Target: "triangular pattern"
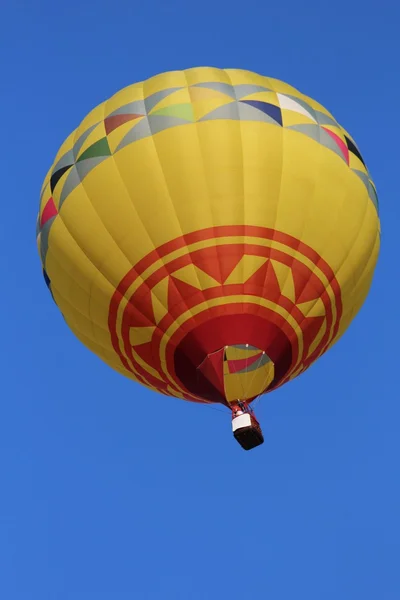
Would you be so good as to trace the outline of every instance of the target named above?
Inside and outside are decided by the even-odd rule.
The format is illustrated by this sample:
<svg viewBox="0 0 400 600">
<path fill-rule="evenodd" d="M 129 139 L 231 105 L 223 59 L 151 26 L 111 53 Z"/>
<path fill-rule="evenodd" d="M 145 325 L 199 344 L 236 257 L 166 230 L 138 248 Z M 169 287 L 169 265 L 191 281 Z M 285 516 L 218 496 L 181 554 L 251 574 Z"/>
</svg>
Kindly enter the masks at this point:
<svg viewBox="0 0 400 600">
<path fill-rule="evenodd" d="M 286 109 L 290 111 L 295 112 L 302 115 L 307 117 L 316 123 L 317 123 L 315 118 L 310 110 L 306 110 L 298 101 L 283 94 L 277 93 L 277 96 L 281 109 Z"/>
<path fill-rule="evenodd" d="M 152 340 L 153 334 L 155 330 L 155 326 L 147 326 L 143 327 L 131 327 L 129 331 L 129 339 L 132 346 L 138 346 L 144 344 L 146 344 Z"/>
<path fill-rule="evenodd" d="M 266 257 L 245 254 L 242 257 L 225 281 L 225 284 L 242 284 L 248 281 L 260 268 L 267 261 Z"/>
<path fill-rule="evenodd" d="M 317 113 L 315 109 L 301 98 L 294 96 L 290 94 L 283 94 L 288 98 L 293 100 L 297 103 L 296 104 L 301 106 L 311 115 L 312 115 L 314 121 L 318 123 Z"/>
<path fill-rule="evenodd" d="M 234 86 L 235 95 L 237 100 L 240 100 L 248 96 L 258 93 L 268 92 L 273 91 L 268 88 L 252 84 L 239 84 Z"/>
<path fill-rule="evenodd" d="M 147 117 L 145 117 L 132 127 L 132 128 L 123 138 L 116 148 L 115 152 L 119 151 L 126 146 L 134 142 L 152 135 L 149 122 Z"/>
<path fill-rule="evenodd" d="M 118 115 L 135 114 L 141 114 L 146 115 L 146 109 L 145 104 L 143 98 L 129 103 L 122 106 L 110 113 L 106 118 L 110 118 Z"/>
<path fill-rule="evenodd" d="M 272 260 L 268 260 L 266 264 L 265 280 L 262 293 L 261 292 L 262 297 L 267 298 L 278 303 L 281 293 L 278 279 L 272 264 Z"/>
<path fill-rule="evenodd" d="M 365 167 L 365 163 L 356 145 L 355 144 L 349 137 L 345 135 L 345 138 L 349 151 L 356 155 Z"/>
<path fill-rule="evenodd" d="M 278 280 L 279 285 L 281 292 L 281 294 L 289 299 L 293 302 L 295 302 L 295 289 L 291 267 L 290 267 L 283 263 L 270 259 L 273 265 L 274 271 Z"/>
<path fill-rule="evenodd" d="M 107 156 L 97 156 L 99 157 L 87 158 L 84 160 L 77 162 L 75 166 L 79 176 L 81 182 L 83 181 L 87 174 L 93 170 L 97 166 L 109 157 Z"/>
<path fill-rule="evenodd" d="M 154 295 L 152 295 L 154 318 L 156 324 L 159 324 L 160 322 L 168 312 L 168 308 L 160 302 L 158 298 Z"/>
<path fill-rule="evenodd" d="M 148 121 L 152 136 L 160 132 L 175 126 L 186 125 L 188 124 L 188 120 L 179 117 L 163 115 L 152 114 L 148 116 Z"/>
<path fill-rule="evenodd" d="M 132 349 L 136 355 L 138 357 L 145 363 L 150 366 L 154 365 L 155 357 L 154 358 L 153 342 L 148 342 L 143 344 L 133 346 Z M 152 373 L 153 376 L 157 377 L 157 379 L 161 379 L 156 370 L 153 370 Z"/>
<path fill-rule="evenodd" d="M 297 261 L 296 268 L 292 271 L 295 290 L 295 300 L 297 305 L 305 302 L 314 301 L 321 297 L 321 296 L 326 289 L 318 277 L 310 273 L 309 269 L 305 266 L 298 262 Z"/>
<path fill-rule="evenodd" d="M 220 279 L 221 283 L 225 283 L 228 278 L 238 264 L 242 257 L 240 250 L 236 247 L 231 247 L 231 254 L 226 254 L 222 252 L 220 247 L 217 246 L 216 249 L 217 259 L 218 263 L 215 266 L 217 272 Z M 213 277 L 216 279 L 218 277 Z"/>
<path fill-rule="evenodd" d="M 73 149 L 74 161 L 75 163 L 76 159 L 80 152 L 83 146 L 87 139 L 90 135 L 97 127 L 99 123 L 98 122 L 93 124 L 86 130 L 86 131 L 82 133 L 78 139 L 74 144 Z"/>
<path fill-rule="evenodd" d="M 275 272 L 273 264 L 270 259 L 267 263 L 267 269 L 266 278 L 264 286 L 263 295 L 268 298 L 272 300 L 279 301 L 280 295 L 281 297 L 281 292 L 278 278 Z"/>
<path fill-rule="evenodd" d="M 154 327 L 154 319 L 150 319 L 145 315 L 143 314 L 142 310 L 133 305 L 132 302 L 129 302 L 125 310 L 125 318 L 129 319 L 129 325 L 131 328 L 135 328 Z"/>
<path fill-rule="evenodd" d="M 75 164 L 69 171 L 64 181 L 59 199 L 58 206 L 58 210 L 60 210 L 64 201 L 81 182 L 79 174 Z"/>
<path fill-rule="evenodd" d="M 176 279 L 173 276 L 170 278 L 170 282 L 168 294 L 168 303 L 169 309 L 176 304 L 186 300 L 195 294 L 199 294 L 199 289 L 183 281 Z"/>
<path fill-rule="evenodd" d="M 55 216 L 47 220 L 47 221 L 43 226 L 40 233 L 40 251 L 42 264 L 45 268 L 46 265 L 46 257 L 48 249 L 48 242 L 49 234 L 52 224 L 56 218 Z"/>
<path fill-rule="evenodd" d="M 292 125 L 287 127 L 287 129 L 299 132 L 309 137 L 315 141 L 319 143 L 320 141 L 320 133 L 321 129 L 318 125 L 306 124 L 298 124 Z"/>
<path fill-rule="evenodd" d="M 310 357 L 313 352 L 314 352 L 321 342 L 326 332 L 326 326 L 327 324 L 325 318 L 324 321 L 318 332 L 311 343 L 308 343 L 306 358 Z"/>
<path fill-rule="evenodd" d="M 157 104 L 150 112 L 149 114 L 153 114 L 153 112 L 157 112 L 162 109 L 173 106 L 184 104 L 191 104 L 191 99 L 188 87 L 184 87 L 167 96 L 159 102 Z"/>
<path fill-rule="evenodd" d="M 349 165 L 351 169 L 353 172 L 357 171 L 361 171 L 369 180 L 368 174 L 365 172 L 365 168 L 363 164 L 359 158 L 353 153 L 349 151 Z"/>
<path fill-rule="evenodd" d="M 280 107 L 269 103 L 256 100 L 242 100 L 241 102 L 245 104 L 249 105 L 267 115 L 277 123 L 282 126 L 282 115 Z"/>
<path fill-rule="evenodd" d="M 163 279 L 152 288 L 152 296 L 157 302 L 153 301 L 153 310 L 155 318 L 156 323 L 159 323 L 168 311 L 168 297 L 169 281 L 169 277 L 166 277 Z"/>
<path fill-rule="evenodd" d="M 264 288 L 268 274 L 269 270 L 268 262 L 269 264 L 269 259 L 267 259 L 262 266 L 246 281 L 246 285 L 251 286 L 255 286 L 260 288 Z"/>
<path fill-rule="evenodd" d="M 233 245 L 229 247 L 230 254 L 226 250 L 226 246 L 223 247 L 223 251 L 220 246 L 214 246 L 207 249 L 207 251 L 196 251 L 191 253 L 191 259 L 194 265 L 206 273 L 220 284 L 224 283 L 225 281 L 236 266 L 240 260 L 243 254 L 242 249 L 237 246 Z"/>
<path fill-rule="evenodd" d="M 225 104 L 213 110 L 209 113 L 201 117 L 200 121 L 219 120 L 217 119 L 228 120 L 239 120 L 239 108 L 237 102 L 230 102 L 232 103 Z"/>
<path fill-rule="evenodd" d="M 314 113 L 316 117 L 318 124 L 322 126 L 323 125 L 338 126 L 337 122 L 332 118 L 321 111 L 315 110 Z"/>
<path fill-rule="evenodd" d="M 103 137 L 88 148 L 81 154 L 77 160 L 77 164 L 78 163 L 86 159 L 93 158 L 103 157 L 111 155 L 111 151 L 108 144 L 107 137 Z"/>
<path fill-rule="evenodd" d="M 155 317 L 153 309 L 152 294 L 151 290 L 145 285 L 141 285 L 138 289 L 133 295 L 130 301 L 148 320 L 149 322 L 154 323 L 155 321 Z"/>
<path fill-rule="evenodd" d="M 332 136 L 332 132 L 322 127 L 319 127 L 319 135 L 320 133 L 319 142 L 324 146 L 330 149 L 338 155 L 343 160 L 348 164 L 348 157 L 346 161 L 346 159 L 344 154 L 341 148 L 338 144 L 336 139 Z"/>
<path fill-rule="evenodd" d="M 241 121 L 251 121 L 269 123 L 275 126 L 278 126 L 278 123 L 269 115 L 265 112 L 261 111 L 256 107 L 246 101 L 242 101 L 238 103 L 239 117 Z"/>
<path fill-rule="evenodd" d="M 53 176 L 56 172 L 65 167 L 71 167 L 75 162 L 75 157 L 73 149 L 71 149 L 61 157 L 53 168 L 52 171 Z"/>
<path fill-rule="evenodd" d="M 140 123 L 144 120 L 147 122 L 147 116 L 142 116 L 134 120 L 129 120 L 122 124 L 117 127 L 107 135 L 109 146 L 113 155 L 117 154 L 117 149 L 132 129 L 138 127 Z"/>
<path fill-rule="evenodd" d="M 325 321 L 325 317 L 306 317 L 302 323 L 303 339 L 305 355 L 309 354 L 311 346 L 321 329 Z"/>
<path fill-rule="evenodd" d="M 307 302 L 303 302 L 296 305 L 300 309 L 304 316 L 310 317 L 314 317 L 321 316 L 325 315 L 325 307 L 323 302 L 321 298 L 317 298 L 316 300 L 312 300 Z"/>
<path fill-rule="evenodd" d="M 178 279 L 183 282 L 202 290 L 208 289 L 219 285 L 219 282 L 205 272 L 200 269 L 192 263 L 174 272 L 173 275 L 174 279 Z"/>
<path fill-rule="evenodd" d="M 98 141 L 103 139 L 107 140 L 105 126 L 104 121 L 100 121 L 92 130 L 85 140 L 80 143 L 80 147 L 79 152 L 76 152 L 74 162 L 77 162 L 83 154 L 93 146 L 94 148 Z"/>
</svg>

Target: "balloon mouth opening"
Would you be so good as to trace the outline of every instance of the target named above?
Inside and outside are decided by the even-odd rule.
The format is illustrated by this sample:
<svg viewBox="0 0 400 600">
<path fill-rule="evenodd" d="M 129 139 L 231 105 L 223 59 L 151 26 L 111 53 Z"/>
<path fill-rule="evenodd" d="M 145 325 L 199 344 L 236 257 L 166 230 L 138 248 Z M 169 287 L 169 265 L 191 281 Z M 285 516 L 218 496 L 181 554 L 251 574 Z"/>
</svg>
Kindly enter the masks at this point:
<svg viewBox="0 0 400 600">
<path fill-rule="evenodd" d="M 292 357 L 291 343 L 280 328 L 257 315 L 241 314 L 215 317 L 195 327 L 184 337 L 175 350 L 174 359 L 175 373 L 181 384 L 190 393 L 205 401 L 222 403 L 229 406 L 232 401 L 243 400 L 250 402 L 260 395 L 275 388 L 290 368 Z"/>
</svg>

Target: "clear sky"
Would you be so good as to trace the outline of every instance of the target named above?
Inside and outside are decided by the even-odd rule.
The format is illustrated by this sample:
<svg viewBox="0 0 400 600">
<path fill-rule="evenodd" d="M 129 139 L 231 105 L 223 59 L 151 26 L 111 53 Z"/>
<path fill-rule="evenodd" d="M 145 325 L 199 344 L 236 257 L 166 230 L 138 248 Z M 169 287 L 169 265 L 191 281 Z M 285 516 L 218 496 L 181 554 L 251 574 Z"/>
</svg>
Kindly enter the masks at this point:
<svg viewBox="0 0 400 600">
<path fill-rule="evenodd" d="M 268 598 L 275 600 L 398 600 L 400 596 L 399 369 L 399 200 L 398 196 L 400 79 L 398 26 L 400 11 L 395 2 L 321 1 L 287 2 L 206 0 L 198 3 L 156 0 L 150 2 L 90 0 L 59 2 L 44 0 L 3 0 L 0 17 L 2 140 L 1 180 L 2 216 L 0 223 L 2 289 L 0 311 L 2 344 L 0 418 L 0 599 L 11 600 L 196 600 Z M 287 81 L 324 104 L 357 141 L 377 184 L 381 207 L 382 253 L 368 300 L 345 337 L 305 375 L 259 402 L 258 412 L 266 438 L 264 446 L 247 454 L 232 440 L 229 418 L 222 412 L 150 393 L 110 370 L 73 337 L 53 303 L 43 281 L 35 243 L 35 222 L 41 183 L 61 142 L 91 108 L 124 86 L 162 71 L 204 65 L 249 69 Z"/>
</svg>

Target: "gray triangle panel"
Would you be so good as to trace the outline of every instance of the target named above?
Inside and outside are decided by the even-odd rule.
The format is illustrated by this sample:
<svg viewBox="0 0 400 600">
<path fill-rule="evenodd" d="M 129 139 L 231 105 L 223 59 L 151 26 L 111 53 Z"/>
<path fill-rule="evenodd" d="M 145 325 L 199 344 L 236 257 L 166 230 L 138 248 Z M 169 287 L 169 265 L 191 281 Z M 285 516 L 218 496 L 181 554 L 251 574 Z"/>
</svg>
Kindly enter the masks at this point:
<svg viewBox="0 0 400 600">
<path fill-rule="evenodd" d="M 132 114 L 146 114 L 146 110 L 144 100 L 140 99 L 141 100 L 134 101 L 123 106 L 115 110 L 111 113 L 106 116 L 106 118 L 119 115 Z"/>
<path fill-rule="evenodd" d="M 88 158 L 78 162 L 75 166 L 81 181 L 85 178 L 87 174 L 109 157 L 109 155 L 105 156 L 95 157 Z"/>
<path fill-rule="evenodd" d="M 362 180 L 366 187 L 368 188 L 369 184 L 369 178 L 367 174 L 363 172 L 356 169 L 352 169 L 354 173 L 356 173 L 358 177 Z"/>
<path fill-rule="evenodd" d="M 261 92 L 272 91 L 268 88 L 261 86 L 250 84 L 239 84 L 234 86 L 236 97 L 239 100 L 247 96 L 252 94 Z"/>
<path fill-rule="evenodd" d="M 134 142 L 152 135 L 147 117 L 144 117 L 128 131 L 115 150 L 114 153 L 118 152 L 120 150 L 126 146 Z"/>
<path fill-rule="evenodd" d="M 180 86 L 159 91 L 144 99 L 146 111 L 148 113 L 162 100 L 170 95 L 176 91 L 183 89 L 182 86 Z"/>
<path fill-rule="evenodd" d="M 73 166 L 69 172 L 64 183 L 60 196 L 59 203 L 59 212 L 63 203 L 68 195 L 79 185 L 81 181 L 79 175 L 77 171 L 76 166 Z"/>
<path fill-rule="evenodd" d="M 226 104 L 215 109 L 206 115 L 205 115 L 198 121 L 219 120 L 239 120 L 239 108 L 237 102 L 233 102 Z"/>
<path fill-rule="evenodd" d="M 318 142 L 320 142 L 320 133 L 321 129 L 318 125 L 308 124 L 298 124 L 296 125 L 289 126 L 285 129 L 296 131 L 304 134 Z"/>
<path fill-rule="evenodd" d="M 325 114 L 320 111 L 314 111 L 314 112 L 317 122 L 321 125 L 330 125 L 338 127 L 338 123 L 332 118 Z"/>
<path fill-rule="evenodd" d="M 64 167 L 74 164 L 75 160 L 73 149 L 71 149 L 61 157 L 57 163 L 53 168 L 52 170 L 52 174 L 56 173 L 56 172 Z"/>
<path fill-rule="evenodd" d="M 48 249 L 49 233 L 53 222 L 57 215 L 49 219 L 44 225 L 41 231 L 40 244 L 40 249 L 42 264 L 45 268 L 45 262 Z"/>
<path fill-rule="evenodd" d="M 379 203 L 376 191 L 373 184 L 369 180 L 368 189 L 369 195 L 377 211 L 379 211 Z"/>
<path fill-rule="evenodd" d="M 153 135 L 159 132 L 176 126 L 183 125 L 191 123 L 192 122 L 178 117 L 166 115 L 149 115 L 148 120 L 151 132 Z"/>
<path fill-rule="evenodd" d="M 48 183 L 49 184 L 44 185 L 42 190 L 41 191 L 39 201 L 40 204 L 41 202 L 43 197 L 46 191 L 49 192 L 50 179 Z M 53 172 L 50 172 L 50 178 L 52 173 Z"/>
<path fill-rule="evenodd" d="M 378 210 L 379 205 L 378 204 L 378 200 L 377 195 L 373 186 L 371 183 L 369 178 L 367 174 L 363 172 L 356 169 L 352 169 L 352 170 L 359 178 L 364 184 L 367 190 L 368 194 L 376 209 Z"/>
</svg>

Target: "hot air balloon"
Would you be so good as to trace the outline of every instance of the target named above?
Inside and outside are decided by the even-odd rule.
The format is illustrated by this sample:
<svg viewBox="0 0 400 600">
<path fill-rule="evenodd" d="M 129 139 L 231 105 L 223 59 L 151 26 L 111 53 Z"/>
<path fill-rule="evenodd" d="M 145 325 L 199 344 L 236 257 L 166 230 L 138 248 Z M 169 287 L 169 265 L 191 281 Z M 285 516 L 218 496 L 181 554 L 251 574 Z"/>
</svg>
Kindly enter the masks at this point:
<svg viewBox="0 0 400 600">
<path fill-rule="evenodd" d="M 68 325 L 81 342 L 115 370 L 158 393 L 200 403 L 220 403 L 232 409 L 233 435 L 246 450 L 263 442 L 262 430 L 250 406 L 253 400 L 280 387 L 305 371 L 342 336 L 366 299 L 379 253 L 380 231 L 376 190 L 356 142 L 322 105 L 285 83 L 245 70 L 196 68 L 160 74 L 146 81 L 130 85 L 95 108 L 61 146 L 42 186 L 36 236 L 45 280 Z"/>
</svg>

